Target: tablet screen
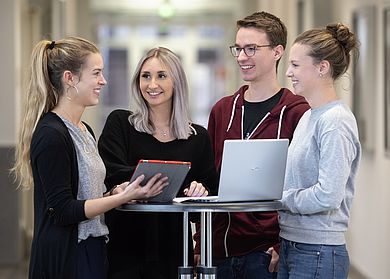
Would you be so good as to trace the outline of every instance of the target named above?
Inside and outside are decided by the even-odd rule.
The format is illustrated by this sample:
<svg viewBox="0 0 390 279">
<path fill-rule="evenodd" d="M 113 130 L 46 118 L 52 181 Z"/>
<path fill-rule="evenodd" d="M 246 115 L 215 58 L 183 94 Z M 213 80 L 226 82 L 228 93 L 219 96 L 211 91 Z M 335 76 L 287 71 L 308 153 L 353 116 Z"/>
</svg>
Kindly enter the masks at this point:
<svg viewBox="0 0 390 279">
<path fill-rule="evenodd" d="M 181 186 L 191 167 L 191 163 L 183 161 L 175 161 L 153 160 L 140 160 L 134 172 L 130 182 L 132 182 L 139 176 L 143 174 L 145 175 L 145 178 L 141 184 L 141 185 L 145 185 L 155 174 L 160 173 L 164 176 L 167 176 L 168 178 L 169 185 L 164 188 L 162 193 L 150 199 L 150 201 L 157 202 L 171 202 L 176 196 Z"/>
</svg>

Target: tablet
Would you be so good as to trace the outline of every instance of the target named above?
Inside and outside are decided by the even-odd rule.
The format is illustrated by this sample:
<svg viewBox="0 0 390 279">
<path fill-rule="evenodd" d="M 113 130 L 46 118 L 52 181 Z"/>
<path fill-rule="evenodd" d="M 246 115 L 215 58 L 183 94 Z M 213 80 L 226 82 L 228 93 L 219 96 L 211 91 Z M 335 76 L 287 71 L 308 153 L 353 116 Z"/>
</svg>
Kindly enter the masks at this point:
<svg viewBox="0 0 390 279">
<path fill-rule="evenodd" d="M 191 167 L 191 163 L 183 161 L 175 161 L 153 160 L 145 160 L 141 159 L 138 164 L 131 178 L 130 182 L 132 182 L 139 176 L 143 174 L 145 175 L 145 178 L 141 184 L 143 187 L 155 174 L 160 173 L 164 176 L 168 177 L 169 184 L 164 188 L 162 193 L 148 200 L 150 201 L 157 202 L 171 202 L 176 196 L 183 183 L 183 182 L 189 171 Z"/>
</svg>

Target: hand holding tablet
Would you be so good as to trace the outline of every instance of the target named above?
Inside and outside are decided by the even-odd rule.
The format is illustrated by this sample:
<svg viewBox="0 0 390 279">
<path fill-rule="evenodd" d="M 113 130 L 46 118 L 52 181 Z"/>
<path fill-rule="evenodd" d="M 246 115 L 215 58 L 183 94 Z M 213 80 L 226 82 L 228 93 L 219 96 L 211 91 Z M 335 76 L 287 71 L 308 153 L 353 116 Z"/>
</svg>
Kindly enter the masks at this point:
<svg viewBox="0 0 390 279">
<path fill-rule="evenodd" d="M 176 196 L 181 186 L 191 167 L 191 162 L 177 161 L 151 160 L 140 160 L 135 170 L 131 179 L 130 178 L 130 183 L 134 181 L 138 177 L 141 175 L 145 175 L 145 179 L 141 182 L 141 186 L 145 185 L 156 173 L 161 173 L 161 177 L 167 176 L 169 185 L 165 187 L 161 193 L 154 197 L 148 200 L 155 202 L 171 202 Z"/>
</svg>

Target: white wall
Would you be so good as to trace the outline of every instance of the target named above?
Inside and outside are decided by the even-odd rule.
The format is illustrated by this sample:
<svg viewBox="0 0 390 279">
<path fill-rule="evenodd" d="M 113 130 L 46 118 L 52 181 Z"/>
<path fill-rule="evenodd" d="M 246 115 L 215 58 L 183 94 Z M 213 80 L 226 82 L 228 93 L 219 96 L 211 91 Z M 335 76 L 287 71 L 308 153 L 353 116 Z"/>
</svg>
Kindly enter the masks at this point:
<svg viewBox="0 0 390 279">
<path fill-rule="evenodd" d="M 390 278 L 390 266 L 388 263 L 387 252 L 390 247 L 390 223 L 387 213 L 390 209 L 390 203 L 388 202 L 390 197 L 390 158 L 385 156 L 384 143 L 384 81 L 385 83 L 384 70 L 383 9 L 385 6 L 390 7 L 390 2 L 381 0 L 351 0 L 339 1 L 333 0 L 334 16 L 352 25 L 352 13 L 355 9 L 370 5 L 376 5 L 376 30 L 370 30 L 376 33 L 376 38 L 374 43 L 376 56 L 374 65 L 377 66 L 371 70 L 375 72 L 374 81 L 375 89 L 371 91 L 363 92 L 363 94 L 367 94 L 372 97 L 373 105 L 374 108 L 372 112 L 374 135 L 373 133 L 374 149 L 371 151 L 363 150 L 363 155 L 356 186 L 356 193 L 350 223 L 350 228 L 348 234 L 348 245 L 352 264 L 363 274 L 368 278 Z"/>
<path fill-rule="evenodd" d="M 1 132 L 0 141 L 0 145 L 5 146 L 12 146 L 16 140 L 16 105 L 19 101 L 15 92 L 19 92 L 20 88 L 20 52 L 18 48 L 20 45 L 20 17 L 19 13 L 20 1 L 5 1 L 1 3 L 0 16 L 1 20 L 0 29 L 0 33 L 2 37 L 2 43 L 0 57 L 2 64 L 0 78 L 2 95 L 0 93 L 0 111 L 3 116 L 7 115 L 12 117 L 0 117 L 0 126 Z"/>
<path fill-rule="evenodd" d="M 9 170 L 12 165 L 13 149 L 16 139 L 17 105 L 19 102 L 18 94 L 20 90 L 20 63 L 21 59 L 20 54 L 21 39 L 20 26 L 21 25 L 20 0 L 13 1 L 4 1 L 0 2 L 0 32 L 2 39 L 0 57 L 1 65 L 0 82 L 1 86 L 0 101 L 0 109 L 1 113 L 0 122 L 0 222 L 2 225 L 0 228 L 0 264 L 13 264 L 19 262 L 22 256 L 21 245 L 21 232 L 19 222 L 19 201 L 20 196 L 13 186 L 12 180 L 9 176 Z"/>
</svg>

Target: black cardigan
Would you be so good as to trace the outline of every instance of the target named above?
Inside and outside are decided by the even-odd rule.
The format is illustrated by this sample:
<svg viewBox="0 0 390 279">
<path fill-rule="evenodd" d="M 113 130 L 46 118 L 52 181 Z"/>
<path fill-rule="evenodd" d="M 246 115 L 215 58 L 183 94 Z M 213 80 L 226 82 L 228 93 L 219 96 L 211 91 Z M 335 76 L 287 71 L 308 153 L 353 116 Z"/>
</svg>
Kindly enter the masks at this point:
<svg viewBox="0 0 390 279">
<path fill-rule="evenodd" d="M 29 271 L 29 278 L 39 279 L 46 278 L 74 278 L 77 266 L 76 262 L 77 258 L 76 252 L 78 239 L 78 223 L 86 219 L 84 208 L 85 201 L 77 199 L 79 176 L 76 152 L 70 133 L 64 123 L 56 114 L 49 112 L 42 117 L 37 126 L 32 138 L 30 156 L 34 182 L 34 234 L 32 244 Z M 91 132 L 90 126 L 86 125 Z"/>
</svg>

